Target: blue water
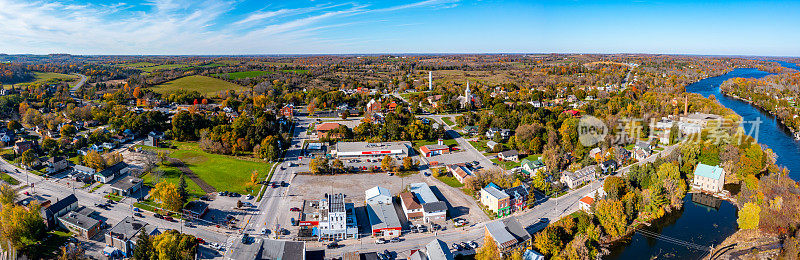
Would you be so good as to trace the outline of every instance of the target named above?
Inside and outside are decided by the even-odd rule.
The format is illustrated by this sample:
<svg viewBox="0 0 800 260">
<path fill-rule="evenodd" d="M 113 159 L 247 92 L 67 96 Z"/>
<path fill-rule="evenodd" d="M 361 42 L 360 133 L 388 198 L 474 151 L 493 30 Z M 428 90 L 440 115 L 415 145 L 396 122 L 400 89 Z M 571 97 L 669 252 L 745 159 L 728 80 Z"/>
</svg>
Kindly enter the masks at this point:
<svg viewBox="0 0 800 260">
<path fill-rule="evenodd" d="M 760 78 L 771 74 L 757 69 L 736 69 L 724 75 L 701 80 L 686 87 L 687 92 L 700 94 L 706 97 L 712 95 L 723 105 L 743 117 L 744 121 L 753 121 L 757 119 L 761 121 L 756 131 L 749 135 L 753 135 L 757 132 L 757 140 L 771 149 L 778 155 L 777 164 L 785 167 L 790 171 L 789 176 L 796 181 L 800 179 L 800 143 L 794 139 L 790 131 L 783 126 L 772 116 L 744 102 L 723 96 L 719 90 L 720 84 L 726 80 L 734 77 L 753 78 Z M 709 207 L 698 204 L 691 201 L 692 194 L 688 194 L 684 200 L 684 209 L 680 212 L 673 213 L 654 223 L 648 230 L 664 236 L 703 246 L 710 246 L 717 245 L 737 230 L 737 208 L 727 201 L 722 201 L 719 207 Z M 668 242 L 663 239 L 657 239 L 637 233 L 626 242 L 612 250 L 612 254 L 604 259 L 702 259 L 708 252 Z M 796 64 L 780 62 L 785 67 L 800 70 Z M 752 124 L 742 124 L 746 131 L 750 131 Z"/>
</svg>

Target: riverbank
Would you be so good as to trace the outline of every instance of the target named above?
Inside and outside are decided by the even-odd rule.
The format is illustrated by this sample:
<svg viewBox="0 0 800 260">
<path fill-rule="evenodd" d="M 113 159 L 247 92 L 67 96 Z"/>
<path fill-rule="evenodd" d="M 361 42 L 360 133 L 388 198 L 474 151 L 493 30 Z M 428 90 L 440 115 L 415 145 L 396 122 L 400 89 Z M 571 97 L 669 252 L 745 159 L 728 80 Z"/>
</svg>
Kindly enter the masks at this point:
<svg viewBox="0 0 800 260">
<path fill-rule="evenodd" d="M 739 230 L 727 238 L 720 244 L 713 249 L 710 254 L 703 258 L 704 260 L 719 259 L 738 259 L 743 256 L 747 255 L 748 259 L 775 259 L 780 252 L 781 248 L 781 240 L 773 234 L 768 233 L 755 229 L 750 230 Z"/>
<path fill-rule="evenodd" d="M 720 93 L 726 97 L 734 99 L 746 103 L 762 112 L 767 114 L 771 116 L 779 123 L 781 127 L 785 128 L 787 131 L 791 132 L 793 138 L 800 141 L 800 129 L 796 129 L 791 127 L 785 123 L 784 119 L 778 116 L 774 111 L 766 109 L 750 99 L 746 99 L 734 94 L 731 94 L 727 91 L 720 89 Z"/>
</svg>

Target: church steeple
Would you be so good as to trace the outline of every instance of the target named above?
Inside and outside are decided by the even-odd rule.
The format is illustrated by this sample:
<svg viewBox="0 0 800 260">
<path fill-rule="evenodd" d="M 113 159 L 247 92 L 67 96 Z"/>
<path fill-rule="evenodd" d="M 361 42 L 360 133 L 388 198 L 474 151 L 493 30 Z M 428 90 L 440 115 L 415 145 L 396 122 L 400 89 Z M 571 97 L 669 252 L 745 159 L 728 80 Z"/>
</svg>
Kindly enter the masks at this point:
<svg viewBox="0 0 800 260">
<path fill-rule="evenodd" d="M 467 85 L 465 90 L 464 95 L 467 99 L 470 99 L 471 97 L 471 92 L 469 86 L 469 81 L 467 81 Z"/>
</svg>

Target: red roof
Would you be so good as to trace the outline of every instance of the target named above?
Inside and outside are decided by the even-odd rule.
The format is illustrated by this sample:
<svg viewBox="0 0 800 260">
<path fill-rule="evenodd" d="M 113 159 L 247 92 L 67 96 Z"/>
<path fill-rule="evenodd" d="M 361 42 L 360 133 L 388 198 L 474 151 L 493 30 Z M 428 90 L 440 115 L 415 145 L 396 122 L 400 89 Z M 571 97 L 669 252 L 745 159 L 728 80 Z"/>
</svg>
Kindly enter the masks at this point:
<svg viewBox="0 0 800 260">
<path fill-rule="evenodd" d="M 580 112 L 576 110 L 571 110 L 573 109 L 569 110 L 564 111 L 564 112 L 572 115 L 573 116 L 581 115 L 580 114 Z"/>
<path fill-rule="evenodd" d="M 586 196 L 582 198 L 578 201 L 588 204 L 586 205 L 591 205 L 593 203 L 594 199 L 588 196 Z"/>
<path fill-rule="evenodd" d="M 341 125 L 337 123 L 323 123 L 316 128 L 317 131 L 328 131 L 336 129 Z"/>
</svg>

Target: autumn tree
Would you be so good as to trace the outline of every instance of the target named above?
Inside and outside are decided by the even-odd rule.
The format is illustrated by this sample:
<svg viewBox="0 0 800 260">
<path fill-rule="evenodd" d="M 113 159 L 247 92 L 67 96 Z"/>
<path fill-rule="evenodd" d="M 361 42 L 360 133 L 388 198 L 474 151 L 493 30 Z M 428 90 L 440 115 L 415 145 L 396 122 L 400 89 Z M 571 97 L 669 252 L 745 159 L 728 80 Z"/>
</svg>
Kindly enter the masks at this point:
<svg viewBox="0 0 800 260">
<path fill-rule="evenodd" d="M 331 162 L 331 167 L 334 171 L 339 172 L 343 172 L 345 168 L 344 164 L 343 163 L 339 158 L 335 159 Z"/>
<path fill-rule="evenodd" d="M 162 181 L 155 186 L 150 192 L 150 196 L 160 203 L 162 208 L 172 212 L 179 212 L 183 205 L 182 200 L 178 191 L 174 184 L 164 181 Z"/>
<path fill-rule="evenodd" d="M 620 199 L 623 194 L 624 194 L 625 190 L 625 186 L 624 181 L 621 177 L 615 176 L 610 176 L 606 178 L 603 188 L 609 199 Z"/>
<path fill-rule="evenodd" d="M 83 162 L 86 166 L 94 169 L 98 171 L 105 169 L 107 165 L 106 162 L 105 158 L 98 152 L 93 150 L 89 150 L 83 158 Z"/>
<path fill-rule="evenodd" d="M 395 165 L 394 157 L 393 159 L 390 155 L 385 155 L 382 160 L 381 163 L 381 168 L 385 171 L 390 171 Z"/>
<path fill-rule="evenodd" d="M 409 170 L 413 168 L 413 159 L 410 157 L 404 157 L 403 160 L 402 164 L 404 169 L 407 170 Z"/>
<path fill-rule="evenodd" d="M 38 158 L 36 154 L 33 150 L 34 149 L 30 149 L 24 152 L 23 152 L 21 160 L 22 164 L 30 168 L 31 168 L 35 165 L 38 160 Z"/>
<path fill-rule="evenodd" d="M 195 259 L 198 246 L 197 238 L 191 235 L 179 233 L 177 230 L 170 230 L 152 237 L 153 254 L 151 258 L 178 260 L 190 260 Z"/>
<path fill-rule="evenodd" d="M 494 260 L 501 259 L 502 256 L 495 241 L 489 236 L 484 236 L 484 241 L 483 246 L 480 247 L 475 257 L 476 260 Z"/>
<path fill-rule="evenodd" d="M 539 252 L 547 256 L 551 256 L 558 255 L 564 245 L 560 237 L 560 227 L 553 226 L 549 226 L 534 236 L 534 245 Z"/>
<path fill-rule="evenodd" d="M 760 220 L 760 214 L 761 210 L 759 205 L 749 202 L 744 204 L 744 206 L 739 210 L 738 215 L 737 223 L 738 223 L 740 229 L 754 229 L 758 227 Z"/>
<path fill-rule="evenodd" d="M 595 214 L 604 230 L 613 237 L 618 237 L 625 234 L 627 227 L 627 219 L 622 202 L 615 200 L 606 199 L 598 201 L 595 206 Z"/>
<path fill-rule="evenodd" d="M 309 164 L 310 171 L 315 174 L 318 174 L 326 172 L 329 170 L 328 159 L 324 156 L 318 156 L 314 158 L 313 158 Z"/>
</svg>

